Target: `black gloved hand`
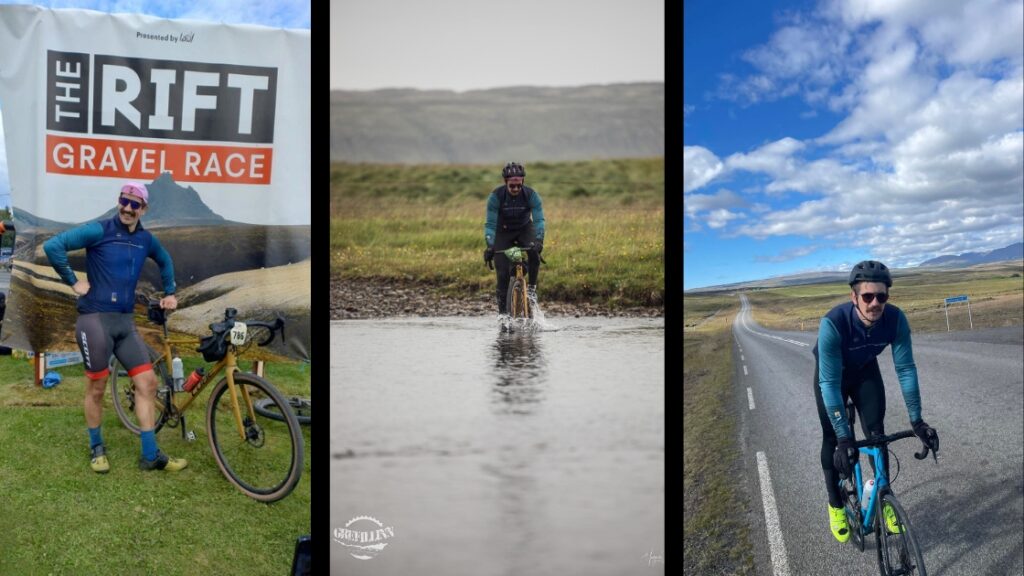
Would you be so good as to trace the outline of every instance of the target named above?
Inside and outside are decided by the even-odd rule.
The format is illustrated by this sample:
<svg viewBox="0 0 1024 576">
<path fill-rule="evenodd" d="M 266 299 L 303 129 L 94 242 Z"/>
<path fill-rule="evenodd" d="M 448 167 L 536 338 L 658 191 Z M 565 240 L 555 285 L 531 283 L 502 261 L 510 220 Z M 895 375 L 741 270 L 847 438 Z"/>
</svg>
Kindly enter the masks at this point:
<svg viewBox="0 0 1024 576">
<path fill-rule="evenodd" d="M 915 423 L 912 423 L 913 430 L 925 445 L 929 446 L 933 451 L 937 452 L 939 448 L 939 440 L 935 429 L 927 425 L 923 420 L 920 420 Z"/>
<path fill-rule="evenodd" d="M 485 264 L 489 267 L 489 269 L 493 270 L 493 265 L 494 251 L 492 246 L 488 246 L 484 251 L 483 256 Z"/>
<path fill-rule="evenodd" d="M 543 248 L 543 239 L 541 238 L 537 238 L 534 242 L 534 246 L 537 254 L 539 255 L 542 252 Z"/>
<path fill-rule="evenodd" d="M 840 438 L 833 455 L 833 464 L 834 468 L 839 474 L 841 478 L 846 478 L 852 476 L 853 467 L 859 457 L 859 452 L 857 448 L 853 447 L 854 442 L 852 438 Z"/>
</svg>

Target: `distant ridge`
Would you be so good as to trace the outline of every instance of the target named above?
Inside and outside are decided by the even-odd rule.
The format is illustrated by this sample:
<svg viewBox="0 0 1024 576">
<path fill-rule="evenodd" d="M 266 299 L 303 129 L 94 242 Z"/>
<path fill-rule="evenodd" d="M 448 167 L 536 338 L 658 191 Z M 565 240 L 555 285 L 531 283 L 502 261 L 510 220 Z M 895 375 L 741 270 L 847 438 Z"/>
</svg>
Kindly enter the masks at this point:
<svg viewBox="0 0 1024 576">
<path fill-rule="evenodd" d="M 946 255 L 931 259 L 921 263 L 919 267 L 964 267 L 979 264 L 1010 260 L 1024 259 L 1024 243 L 1019 242 L 999 249 L 980 253 L 970 252 L 957 255 Z"/>
<path fill-rule="evenodd" d="M 397 89 L 369 91 L 331 91 L 331 161 L 386 163 L 502 163 L 508 161 L 567 161 L 603 158 L 632 158 L 664 155 L 664 83 L 630 83 L 573 87 L 514 87 L 456 93 L 452 91 Z"/>
</svg>

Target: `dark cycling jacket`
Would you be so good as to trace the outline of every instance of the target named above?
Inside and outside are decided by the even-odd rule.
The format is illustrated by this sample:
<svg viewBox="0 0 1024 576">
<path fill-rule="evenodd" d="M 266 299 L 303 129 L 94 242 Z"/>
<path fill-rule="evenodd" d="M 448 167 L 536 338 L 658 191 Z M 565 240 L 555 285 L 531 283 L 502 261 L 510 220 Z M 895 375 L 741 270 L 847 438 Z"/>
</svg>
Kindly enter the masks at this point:
<svg viewBox="0 0 1024 576">
<path fill-rule="evenodd" d="M 532 219 L 535 229 L 535 235 L 537 239 L 543 241 L 545 229 L 544 224 L 544 217 L 540 195 L 534 190 L 524 185 L 522 191 L 517 195 L 507 194 L 507 187 L 502 185 L 491 192 L 487 205 L 487 216 L 485 224 L 485 240 L 488 246 L 493 245 L 496 231 L 518 231 L 529 225 Z"/>
<path fill-rule="evenodd" d="M 116 214 L 107 221 L 95 221 L 60 233 L 45 242 L 44 249 L 51 264 L 66 284 L 74 285 L 78 279 L 68 262 L 67 251 L 86 248 L 86 268 L 90 289 L 86 295 L 79 298 L 77 308 L 80 313 L 107 312 L 131 313 L 133 309 L 135 289 L 146 258 L 152 258 L 159 267 L 166 295 L 174 294 L 176 288 L 171 257 L 155 237 L 138 223 L 134 232 L 130 232 Z"/>
<path fill-rule="evenodd" d="M 841 390 L 844 369 L 859 370 L 881 353 L 887 345 L 891 345 L 894 364 L 911 422 L 921 420 L 921 407 L 917 372 L 913 357 L 909 324 L 903 312 L 895 306 L 886 305 L 881 318 L 870 328 L 866 327 L 857 314 L 854 303 L 848 302 L 834 308 L 822 318 L 816 345 L 813 351 L 818 366 L 819 382 L 825 407 L 838 438 L 851 438 L 852 434 L 846 417 Z"/>
</svg>

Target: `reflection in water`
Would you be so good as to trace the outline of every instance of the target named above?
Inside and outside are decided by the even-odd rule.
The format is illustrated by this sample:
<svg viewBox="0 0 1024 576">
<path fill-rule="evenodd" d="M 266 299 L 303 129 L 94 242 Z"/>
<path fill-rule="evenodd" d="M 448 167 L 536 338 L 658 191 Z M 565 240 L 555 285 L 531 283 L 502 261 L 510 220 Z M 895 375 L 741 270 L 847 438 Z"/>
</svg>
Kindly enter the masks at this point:
<svg viewBox="0 0 1024 576">
<path fill-rule="evenodd" d="M 492 356 L 495 361 L 495 380 L 493 388 L 494 402 L 503 412 L 515 414 L 531 414 L 534 406 L 543 399 L 543 392 L 547 376 L 547 369 L 539 334 L 524 332 L 500 333 L 492 348 Z"/>
</svg>

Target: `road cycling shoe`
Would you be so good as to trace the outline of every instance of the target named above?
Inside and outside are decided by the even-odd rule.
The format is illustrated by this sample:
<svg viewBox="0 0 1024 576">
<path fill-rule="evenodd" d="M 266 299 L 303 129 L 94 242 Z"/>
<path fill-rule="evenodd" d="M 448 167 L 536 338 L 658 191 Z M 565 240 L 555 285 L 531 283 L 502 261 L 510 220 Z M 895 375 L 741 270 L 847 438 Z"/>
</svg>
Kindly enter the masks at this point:
<svg viewBox="0 0 1024 576">
<path fill-rule="evenodd" d="M 835 508 L 829 505 L 829 509 L 830 525 L 832 533 L 837 540 L 842 543 L 847 541 L 850 536 L 848 522 L 844 508 Z"/>
<path fill-rule="evenodd" d="M 183 459 L 169 457 L 158 449 L 156 460 L 149 461 L 140 455 L 139 462 L 139 468 L 143 470 L 159 470 L 178 471 L 187 467 L 187 461 Z"/>
<path fill-rule="evenodd" d="M 883 506 L 883 514 L 888 532 L 892 534 L 898 534 L 903 532 L 902 527 L 899 525 L 895 511 L 889 503 L 885 503 Z"/>
<path fill-rule="evenodd" d="M 90 466 L 92 470 L 98 473 L 108 473 L 110 468 L 108 460 L 105 454 L 105 447 L 102 443 L 93 447 L 91 451 L 92 452 Z"/>
</svg>

